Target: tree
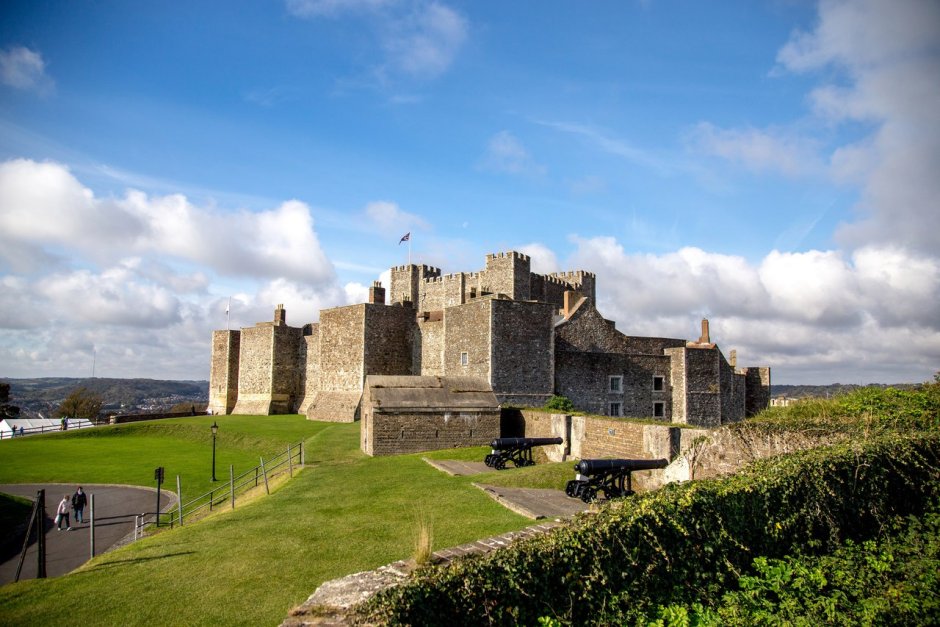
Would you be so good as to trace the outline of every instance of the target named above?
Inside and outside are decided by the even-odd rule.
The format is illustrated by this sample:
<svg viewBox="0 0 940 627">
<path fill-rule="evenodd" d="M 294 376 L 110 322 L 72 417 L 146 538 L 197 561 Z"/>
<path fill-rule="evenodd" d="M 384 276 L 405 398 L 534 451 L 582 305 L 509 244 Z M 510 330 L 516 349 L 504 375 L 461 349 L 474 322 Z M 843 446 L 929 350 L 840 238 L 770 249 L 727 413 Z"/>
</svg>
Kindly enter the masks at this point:
<svg viewBox="0 0 940 627">
<path fill-rule="evenodd" d="M 9 401 L 10 384 L 6 383 L 0 382 L 0 420 L 7 418 L 13 418 L 18 416 L 20 412 L 19 407 L 10 404 Z"/>
<path fill-rule="evenodd" d="M 91 391 L 84 387 L 80 387 L 73 390 L 65 400 L 60 405 L 56 413 L 57 417 L 80 418 L 94 421 L 97 419 L 103 405 L 103 399 L 99 394 Z"/>
</svg>

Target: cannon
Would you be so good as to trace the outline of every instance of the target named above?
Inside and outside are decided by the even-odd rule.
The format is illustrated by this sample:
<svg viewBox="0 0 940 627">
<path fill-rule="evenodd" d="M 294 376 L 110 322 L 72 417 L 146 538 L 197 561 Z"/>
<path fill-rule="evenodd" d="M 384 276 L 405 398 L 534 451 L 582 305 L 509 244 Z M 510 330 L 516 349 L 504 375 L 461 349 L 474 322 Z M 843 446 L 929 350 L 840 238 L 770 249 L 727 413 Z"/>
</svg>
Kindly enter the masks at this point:
<svg viewBox="0 0 940 627">
<path fill-rule="evenodd" d="M 586 503 L 596 500 L 598 492 L 602 491 L 607 499 L 632 495 L 632 472 L 639 470 L 648 470 L 665 468 L 669 462 L 665 459 L 645 459 L 641 460 L 625 459 L 588 459 L 579 461 L 574 467 L 576 474 L 576 478 L 566 484 L 565 492 L 569 497 L 579 498 Z"/>
<path fill-rule="evenodd" d="M 495 438 L 491 443 L 492 452 L 485 457 L 484 462 L 487 466 L 500 470 L 505 469 L 507 461 L 512 461 L 516 467 L 535 465 L 532 456 L 532 447 L 537 446 L 555 445 L 564 443 L 562 438 Z"/>
</svg>

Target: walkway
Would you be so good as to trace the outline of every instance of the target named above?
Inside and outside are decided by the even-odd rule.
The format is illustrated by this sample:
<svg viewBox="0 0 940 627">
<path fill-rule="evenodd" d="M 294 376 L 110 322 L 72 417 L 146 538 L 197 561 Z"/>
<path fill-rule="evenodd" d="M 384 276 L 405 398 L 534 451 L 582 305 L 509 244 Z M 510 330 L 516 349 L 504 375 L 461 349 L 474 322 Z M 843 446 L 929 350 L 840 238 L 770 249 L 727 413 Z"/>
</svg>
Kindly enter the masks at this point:
<svg viewBox="0 0 940 627">
<path fill-rule="evenodd" d="M 61 576 L 77 568 L 90 559 L 90 527 L 88 523 L 77 524 L 72 520 L 72 531 L 56 531 L 54 523 L 55 511 L 63 495 L 74 493 L 77 484 L 0 484 L 0 492 L 34 500 L 39 489 L 45 489 L 46 518 L 45 522 L 47 559 L 46 570 L 48 577 Z M 112 485 L 93 485 L 83 485 L 83 489 L 89 496 L 89 505 L 85 511 L 86 519 L 90 513 L 90 495 L 95 494 L 96 521 L 95 526 L 95 547 L 97 556 L 114 547 L 133 534 L 135 516 L 143 512 L 154 512 L 156 505 L 156 490 L 152 488 Z M 34 539 L 28 550 L 19 580 L 35 578 L 37 573 L 36 543 Z M 19 558 L 18 551 L 16 556 L 0 564 L 0 585 L 13 582 Z M 161 507 L 164 511 L 176 502 L 175 494 L 163 490 L 161 498 Z"/>
</svg>

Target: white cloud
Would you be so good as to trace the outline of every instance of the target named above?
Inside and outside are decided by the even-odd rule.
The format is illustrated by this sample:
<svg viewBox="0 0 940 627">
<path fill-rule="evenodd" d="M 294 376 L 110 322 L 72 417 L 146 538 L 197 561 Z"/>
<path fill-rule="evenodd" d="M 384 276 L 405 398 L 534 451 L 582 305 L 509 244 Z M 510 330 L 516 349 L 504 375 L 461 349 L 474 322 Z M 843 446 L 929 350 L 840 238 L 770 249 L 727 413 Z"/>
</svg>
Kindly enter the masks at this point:
<svg viewBox="0 0 940 627">
<path fill-rule="evenodd" d="M 480 163 L 481 167 L 487 170 L 515 175 L 542 176 L 546 173 L 546 168 L 536 162 L 518 138 L 508 131 L 504 130 L 492 135 L 487 144 L 487 149 Z"/>
<path fill-rule="evenodd" d="M 662 255 L 628 254 L 614 238 L 573 239 L 577 249 L 565 266 L 596 271 L 599 308 L 627 334 L 697 338 L 699 316 L 711 317 L 712 338 L 726 351 L 738 349 L 741 365 L 770 364 L 783 382 L 830 381 L 841 376 L 858 377 L 868 381 L 924 381 L 940 364 L 940 264 L 934 257 L 895 247 L 866 246 L 847 257 L 837 251 L 811 251 L 796 254 L 773 251 L 755 265 L 742 258 L 689 248 Z"/>
<path fill-rule="evenodd" d="M 21 46 L 16 46 L 0 51 L 0 81 L 7 86 L 26 91 L 33 91 L 43 94 L 49 93 L 54 87 L 53 81 L 45 72 L 46 65 L 40 53 Z"/>
<path fill-rule="evenodd" d="M 364 212 L 367 218 L 377 231 L 393 237 L 400 237 L 414 228 L 425 229 L 430 228 L 427 222 L 419 216 L 404 211 L 395 203 L 387 201 L 374 201 L 367 205 Z"/>
<path fill-rule="evenodd" d="M 466 19 L 456 11 L 440 3 L 433 2 L 426 4 L 420 3 L 411 14 L 389 24 L 385 37 L 384 45 L 388 55 L 388 65 L 396 71 L 417 78 L 435 78 L 445 72 L 450 67 L 468 35 L 468 25 Z"/>
<path fill-rule="evenodd" d="M 862 140 L 834 148 L 831 159 L 833 176 L 839 181 L 861 184 L 861 199 L 857 207 L 859 220 L 840 229 L 841 241 L 854 247 L 871 243 L 912 247 L 925 251 L 940 250 L 940 213 L 935 209 L 940 190 L 940 110 L 935 103 L 940 102 L 940 50 L 940 4 L 910 0 L 887 3 L 876 0 L 860 0 L 855 2 L 833 1 L 820 2 L 818 24 L 809 32 L 796 32 L 777 55 L 781 67 L 792 72 L 819 72 L 824 81 L 809 96 L 816 115 L 832 124 L 857 121 L 873 125 L 874 131 Z"/>
<path fill-rule="evenodd" d="M 554 252 L 546 246 L 540 243 L 531 243 L 518 248 L 519 251 L 531 257 L 530 266 L 531 271 L 540 274 L 545 274 L 559 272 L 561 268 Z"/>
<path fill-rule="evenodd" d="M 691 132 L 691 140 L 698 151 L 738 163 L 755 172 L 778 172 L 784 175 L 793 177 L 824 173 L 824 165 L 817 153 L 819 149 L 814 141 L 777 129 L 762 130 L 753 128 L 737 129 L 722 129 L 703 121 Z"/>
<path fill-rule="evenodd" d="M 288 201 L 270 210 L 225 212 L 214 206 L 196 206 L 183 195 L 151 196 L 130 189 L 122 198 L 98 198 L 62 165 L 21 160 L 0 163 L 0 335 L 0 362 L 4 376 L 70 375 L 90 373 L 90 353 L 97 347 L 101 376 L 207 377 L 210 331 L 225 327 L 227 297 L 214 296 L 220 277 L 226 277 L 227 285 L 241 285 L 232 302 L 231 321 L 232 329 L 270 319 L 275 304 L 285 303 L 296 325 L 315 320 L 321 308 L 345 304 L 360 294 L 351 286 L 341 287 L 319 241 L 310 207 L 300 201 Z"/>
<path fill-rule="evenodd" d="M 368 18 L 367 23 L 376 30 L 383 56 L 381 61 L 375 64 L 374 71 L 380 82 L 387 83 L 402 77 L 423 80 L 438 78 L 450 68 L 469 35 L 469 25 L 467 19 L 457 11 L 441 2 L 382 0 L 287 0 L 286 5 L 289 13 L 302 18 L 334 18 L 349 16 Z M 414 96 L 393 97 L 395 103 L 412 103 Z"/>
<path fill-rule="evenodd" d="M 344 14 L 374 11 L 394 3 L 396 0 L 286 0 L 286 5 L 288 12 L 299 17 L 309 18 L 316 17 L 333 17 Z"/>
</svg>

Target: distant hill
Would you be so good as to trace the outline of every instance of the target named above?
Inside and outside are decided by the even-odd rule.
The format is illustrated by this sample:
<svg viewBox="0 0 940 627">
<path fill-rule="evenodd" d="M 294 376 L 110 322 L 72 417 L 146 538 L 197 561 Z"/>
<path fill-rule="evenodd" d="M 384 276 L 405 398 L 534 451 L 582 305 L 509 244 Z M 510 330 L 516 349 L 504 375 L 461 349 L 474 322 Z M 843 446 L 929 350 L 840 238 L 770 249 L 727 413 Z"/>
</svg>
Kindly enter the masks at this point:
<svg viewBox="0 0 940 627">
<path fill-rule="evenodd" d="M 771 397 L 805 398 L 810 397 L 822 398 L 831 397 L 847 393 L 865 387 L 911 389 L 918 387 L 922 384 L 881 384 L 873 383 L 865 385 L 836 383 L 828 385 L 771 385 Z"/>
<path fill-rule="evenodd" d="M 208 381 L 99 378 L 35 378 L 31 379 L 3 379 L 10 384 L 10 403 L 20 407 L 24 417 L 42 415 L 49 417 L 72 390 L 82 386 L 101 395 L 104 400 L 104 410 L 113 413 L 128 413 L 165 411 L 174 405 L 184 402 L 208 402 Z"/>
</svg>

